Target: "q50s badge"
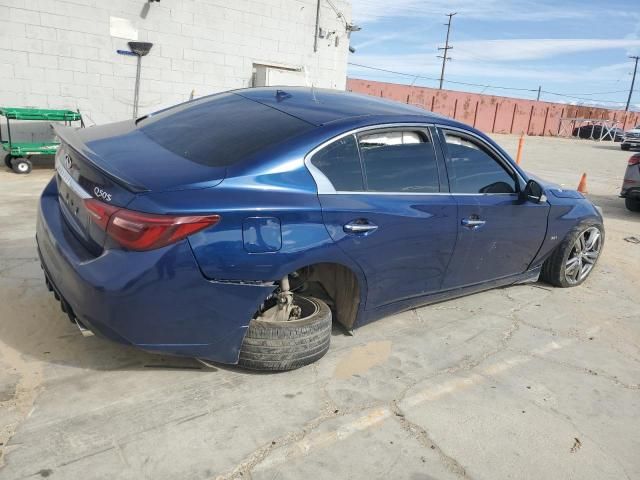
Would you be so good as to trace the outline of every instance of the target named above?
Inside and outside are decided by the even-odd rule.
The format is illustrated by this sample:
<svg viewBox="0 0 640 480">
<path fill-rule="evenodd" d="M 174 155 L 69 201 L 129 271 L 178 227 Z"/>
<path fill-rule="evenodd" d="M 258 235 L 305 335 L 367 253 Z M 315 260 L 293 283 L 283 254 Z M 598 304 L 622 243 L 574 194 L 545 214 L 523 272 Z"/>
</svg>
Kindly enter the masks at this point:
<svg viewBox="0 0 640 480">
<path fill-rule="evenodd" d="M 96 186 L 93 191 L 94 191 L 94 195 L 98 198 L 102 199 L 108 202 L 112 201 L 112 195 L 104 190 Z"/>
</svg>

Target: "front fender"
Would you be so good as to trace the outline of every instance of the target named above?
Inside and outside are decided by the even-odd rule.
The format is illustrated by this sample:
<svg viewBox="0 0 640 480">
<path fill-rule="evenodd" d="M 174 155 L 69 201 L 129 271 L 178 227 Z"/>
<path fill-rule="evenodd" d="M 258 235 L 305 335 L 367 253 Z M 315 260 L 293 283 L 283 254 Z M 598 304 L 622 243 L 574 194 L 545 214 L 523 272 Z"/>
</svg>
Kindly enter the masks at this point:
<svg viewBox="0 0 640 480">
<path fill-rule="evenodd" d="M 530 269 L 538 267 L 550 256 L 553 251 L 576 225 L 586 221 L 603 224 L 603 218 L 594 204 L 578 192 L 571 190 L 547 189 L 545 191 L 550 207 L 548 222 L 547 234 L 543 243 L 537 255 L 529 267 Z"/>
</svg>

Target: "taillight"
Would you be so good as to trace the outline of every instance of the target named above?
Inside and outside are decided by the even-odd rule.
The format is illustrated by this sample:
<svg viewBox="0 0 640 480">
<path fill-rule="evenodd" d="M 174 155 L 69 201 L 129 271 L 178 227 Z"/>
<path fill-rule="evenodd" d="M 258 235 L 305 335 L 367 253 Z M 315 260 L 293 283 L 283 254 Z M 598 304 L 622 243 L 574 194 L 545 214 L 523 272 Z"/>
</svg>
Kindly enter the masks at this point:
<svg viewBox="0 0 640 480">
<path fill-rule="evenodd" d="M 221 220 L 219 215 L 190 216 L 160 215 L 138 212 L 112 206 L 93 199 L 87 199 L 85 204 L 90 213 L 94 223 L 106 232 L 108 236 L 127 249 L 140 251 L 156 249 L 176 242 L 203 229 L 217 224 Z"/>
<path fill-rule="evenodd" d="M 640 165 L 640 154 L 636 154 L 632 156 L 631 156 L 628 161 L 628 166 Z"/>
<path fill-rule="evenodd" d="M 95 199 L 91 198 L 84 201 L 85 205 L 89 212 L 92 221 L 103 230 L 106 231 L 110 217 L 120 208 L 99 201 Z"/>
</svg>

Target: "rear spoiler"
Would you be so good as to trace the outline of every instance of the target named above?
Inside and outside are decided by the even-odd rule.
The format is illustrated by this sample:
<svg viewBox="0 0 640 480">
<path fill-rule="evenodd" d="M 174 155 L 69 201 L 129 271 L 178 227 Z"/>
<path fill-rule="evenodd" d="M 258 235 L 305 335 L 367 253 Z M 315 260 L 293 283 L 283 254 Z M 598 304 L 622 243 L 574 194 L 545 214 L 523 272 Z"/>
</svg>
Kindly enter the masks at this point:
<svg viewBox="0 0 640 480">
<path fill-rule="evenodd" d="M 64 146 L 72 150 L 89 164 L 93 168 L 112 181 L 121 186 L 134 193 L 140 193 L 149 191 L 145 186 L 138 185 L 126 180 L 122 174 L 111 167 L 111 171 L 106 170 L 102 165 L 108 164 L 105 160 L 87 146 L 77 133 L 81 129 L 57 124 L 51 124 L 56 135 Z"/>
</svg>

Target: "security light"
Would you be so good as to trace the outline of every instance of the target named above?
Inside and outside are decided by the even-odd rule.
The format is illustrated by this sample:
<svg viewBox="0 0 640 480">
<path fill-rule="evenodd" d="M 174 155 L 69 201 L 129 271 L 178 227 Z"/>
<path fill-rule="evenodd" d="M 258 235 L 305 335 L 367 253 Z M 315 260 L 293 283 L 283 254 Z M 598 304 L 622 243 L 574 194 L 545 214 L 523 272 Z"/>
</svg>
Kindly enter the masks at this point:
<svg viewBox="0 0 640 480">
<path fill-rule="evenodd" d="M 127 43 L 131 50 L 135 53 L 140 56 L 146 56 L 152 48 L 153 43 L 147 42 L 136 42 L 132 41 Z"/>
</svg>

